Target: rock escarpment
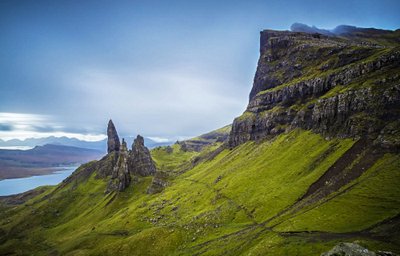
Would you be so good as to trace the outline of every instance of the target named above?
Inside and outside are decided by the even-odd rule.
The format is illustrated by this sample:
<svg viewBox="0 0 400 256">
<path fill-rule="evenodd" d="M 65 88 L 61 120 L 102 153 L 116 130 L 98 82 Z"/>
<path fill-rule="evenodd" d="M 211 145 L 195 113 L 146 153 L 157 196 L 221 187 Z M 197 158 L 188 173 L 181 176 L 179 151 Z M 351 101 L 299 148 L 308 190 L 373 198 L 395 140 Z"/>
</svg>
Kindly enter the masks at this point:
<svg viewBox="0 0 400 256">
<path fill-rule="evenodd" d="M 248 106 L 244 114 L 234 120 L 229 139 L 229 145 L 233 147 L 250 140 L 257 140 L 276 135 L 295 128 L 310 129 L 326 136 L 353 137 L 369 136 L 375 139 L 378 135 L 388 138 L 385 127 L 389 125 L 399 127 L 400 106 L 400 43 L 391 39 L 396 32 L 383 31 L 380 42 L 365 36 L 361 38 L 350 33 L 340 37 L 296 32 L 266 30 L 261 32 L 260 45 L 260 57 Z M 400 143 L 386 140 L 391 148 L 399 148 Z"/>
</svg>

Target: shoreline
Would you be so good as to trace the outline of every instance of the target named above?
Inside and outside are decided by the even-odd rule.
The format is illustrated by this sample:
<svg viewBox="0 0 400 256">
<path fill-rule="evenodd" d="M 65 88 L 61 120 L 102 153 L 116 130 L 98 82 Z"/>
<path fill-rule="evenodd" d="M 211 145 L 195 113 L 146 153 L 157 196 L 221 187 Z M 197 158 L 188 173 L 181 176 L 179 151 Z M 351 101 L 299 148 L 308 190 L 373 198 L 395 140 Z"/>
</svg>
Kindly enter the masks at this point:
<svg viewBox="0 0 400 256">
<path fill-rule="evenodd" d="M 45 167 L 1 167 L 0 170 L 0 181 L 7 180 L 15 179 L 32 177 L 34 176 L 38 176 L 49 175 L 61 170 L 74 167 L 78 169 L 79 165 L 71 165 L 69 166 Z"/>
</svg>

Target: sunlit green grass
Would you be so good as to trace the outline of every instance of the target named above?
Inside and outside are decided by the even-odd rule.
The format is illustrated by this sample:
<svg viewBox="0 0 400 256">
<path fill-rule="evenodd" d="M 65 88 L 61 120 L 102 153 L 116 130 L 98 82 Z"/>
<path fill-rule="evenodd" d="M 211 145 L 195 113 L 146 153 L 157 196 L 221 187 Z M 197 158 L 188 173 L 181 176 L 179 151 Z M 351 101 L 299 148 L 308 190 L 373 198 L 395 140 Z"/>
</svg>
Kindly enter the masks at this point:
<svg viewBox="0 0 400 256">
<path fill-rule="evenodd" d="M 282 224 L 272 229 L 264 222 L 291 205 L 306 192 L 308 187 L 316 180 L 348 149 L 353 145 L 354 140 L 340 139 L 327 140 L 309 131 L 296 130 L 287 134 L 283 134 L 271 141 L 249 142 L 232 149 L 225 149 L 211 160 L 202 160 L 193 168 L 170 179 L 170 184 L 160 194 L 148 195 L 146 191 L 151 182 L 151 177 L 141 178 L 123 192 L 115 194 L 103 194 L 108 180 L 96 179 L 94 173 L 86 180 L 80 180 L 77 185 L 73 182 L 52 194 L 54 187 L 23 205 L 5 209 L 0 213 L 2 221 L 0 227 L 6 235 L 4 241 L 0 246 L 0 251 L 6 253 L 45 255 L 57 252 L 62 255 L 191 255 L 199 253 L 206 255 L 311 255 L 317 255 L 333 246 L 338 240 L 322 240 L 299 237 L 285 237 L 279 232 L 308 230 L 335 231 L 361 230 L 399 212 L 398 205 L 398 173 L 399 158 L 395 155 L 386 155 L 356 181 L 357 185 L 342 195 L 308 212 L 290 217 L 281 218 Z M 206 153 L 183 152 L 175 145 L 174 151 L 167 156 L 160 148 L 152 151 L 158 166 L 177 168 L 191 159 L 196 154 L 201 155 Z M 383 248 L 388 244 L 368 242 L 378 248 Z"/>
</svg>

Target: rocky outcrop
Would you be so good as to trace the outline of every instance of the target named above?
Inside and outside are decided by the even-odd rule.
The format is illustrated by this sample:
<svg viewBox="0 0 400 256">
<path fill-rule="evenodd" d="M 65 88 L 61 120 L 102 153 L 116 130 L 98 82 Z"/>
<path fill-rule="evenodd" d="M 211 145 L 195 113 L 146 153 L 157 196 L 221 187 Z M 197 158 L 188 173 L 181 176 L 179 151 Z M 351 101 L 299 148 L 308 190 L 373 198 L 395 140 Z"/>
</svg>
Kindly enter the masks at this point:
<svg viewBox="0 0 400 256">
<path fill-rule="evenodd" d="M 148 187 L 147 192 L 148 194 L 152 194 L 159 193 L 168 185 L 168 173 L 163 171 L 157 171 L 155 174 L 155 175 L 150 186 Z"/>
<path fill-rule="evenodd" d="M 110 153 L 114 151 L 119 151 L 120 149 L 120 143 L 118 135 L 114 125 L 111 119 L 110 119 L 108 124 L 107 133 L 108 138 L 107 143 L 107 152 Z"/>
<path fill-rule="evenodd" d="M 347 85 L 354 81 L 354 79 L 364 76 L 388 66 L 400 66 L 400 51 L 395 51 L 393 53 L 381 56 L 374 60 L 369 62 L 360 64 L 350 67 L 346 67 L 340 70 L 325 76 L 310 79 L 287 85 L 280 89 L 268 91 L 256 95 L 249 103 L 247 110 L 253 112 L 259 112 L 270 109 L 280 103 L 287 106 L 291 105 L 298 100 L 305 100 L 310 97 L 317 97 L 325 93 L 334 87 L 340 85 Z"/>
<path fill-rule="evenodd" d="M 106 194 L 115 191 L 123 191 L 130 186 L 133 180 L 137 179 L 137 176 L 145 176 L 154 175 L 156 172 L 156 167 L 151 157 L 150 152 L 144 144 L 144 140 L 142 136 L 138 135 L 132 146 L 132 150 L 128 150 L 125 140 L 123 138 L 121 144 L 115 127 L 111 119 L 108 124 L 107 132 L 108 138 L 108 154 L 100 160 L 92 165 L 96 168 L 96 178 L 109 179 L 106 190 Z"/>
<path fill-rule="evenodd" d="M 400 119 L 400 77 L 397 71 L 400 64 L 400 52 L 396 46 L 378 45 L 376 43 L 357 39 L 295 32 L 266 30 L 261 33 L 260 57 L 248 106 L 244 114 L 234 120 L 229 138 L 229 146 L 233 147 L 250 140 L 257 140 L 273 136 L 295 128 L 311 129 L 327 136 L 352 137 L 371 136 L 375 138 L 379 135 L 385 124 Z M 397 142 L 380 139 L 387 144 L 387 148 L 396 148 Z"/>
<path fill-rule="evenodd" d="M 307 129 L 327 136 L 349 137 L 376 136 L 380 133 L 387 134 L 385 131 L 381 131 L 386 123 L 399 119 L 400 103 L 400 84 L 381 90 L 374 91 L 370 88 L 356 90 L 352 90 L 327 98 L 320 99 L 313 103 L 307 104 L 301 109 L 277 107 L 269 111 L 264 111 L 259 113 L 247 112 L 241 117 L 235 119 L 232 127 L 232 131 L 229 142 L 231 146 L 236 146 L 250 140 L 257 140 L 262 139 L 279 134 L 286 131 L 297 128 Z M 397 147 L 397 141 L 391 148 Z"/>
<path fill-rule="evenodd" d="M 205 134 L 203 134 L 197 137 L 190 139 L 182 141 L 177 141 L 176 144 L 180 145 L 181 150 L 184 151 L 194 151 L 198 152 L 202 151 L 205 147 L 212 145 L 215 143 L 221 142 L 222 143 L 228 140 L 230 131 L 231 131 L 231 125 L 228 125 L 223 127 Z"/>
<path fill-rule="evenodd" d="M 128 167 L 128 151 L 126 143 L 123 138 L 121 148 L 116 165 L 113 167 L 113 171 L 111 175 L 111 178 L 107 186 L 107 190 L 106 191 L 107 193 L 113 191 L 124 191 L 129 185 L 131 181 L 131 178 L 130 173 Z"/>
<path fill-rule="evenodd" d="M 344 256 L 396 256 L 396 254 L 391 252 L 384 251 L 380 251 L 374 252 L 367 249 L 355 243 L 341 243 L 337 245 L 333 248 L 333 249 L 327 252 L 321 254 L 321 256 L 339 256 L 337 255 Z"/>
<path fill-rule="evenodd" d="M 147 147 L 144 146 L 144 140 L 142 136 L 138 135 L 136 139 L 135 139 L 133 143 L 131 152 L 129 154 L 129 161 L 128 163 L 130 172 L 136 175 L 145 176 L 154 175 L 156 171 L 156 168 L 154 163 L 151 157 L 150 152 Z"/>
</svg>

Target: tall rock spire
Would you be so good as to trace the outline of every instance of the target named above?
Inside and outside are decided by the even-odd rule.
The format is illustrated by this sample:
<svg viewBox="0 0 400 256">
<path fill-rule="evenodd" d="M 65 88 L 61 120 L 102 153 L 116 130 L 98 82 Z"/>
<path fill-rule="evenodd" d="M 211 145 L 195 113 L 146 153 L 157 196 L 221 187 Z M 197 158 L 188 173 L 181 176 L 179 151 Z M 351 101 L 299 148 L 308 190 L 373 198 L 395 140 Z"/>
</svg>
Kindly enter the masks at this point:
<svg viewBox="0 0 400 256">
<path fill-rule="evenodd" d="M 118 135 L 114 125 L 111 119 L 110 119 L 108 124 L 107 133 L 108 138 L 107 145 L 108 147 L 107 152 L 109 153 L 115 151 L 119 151 L 120 149 L 120 143 Z"/>
</svg>

